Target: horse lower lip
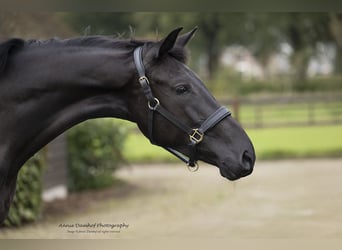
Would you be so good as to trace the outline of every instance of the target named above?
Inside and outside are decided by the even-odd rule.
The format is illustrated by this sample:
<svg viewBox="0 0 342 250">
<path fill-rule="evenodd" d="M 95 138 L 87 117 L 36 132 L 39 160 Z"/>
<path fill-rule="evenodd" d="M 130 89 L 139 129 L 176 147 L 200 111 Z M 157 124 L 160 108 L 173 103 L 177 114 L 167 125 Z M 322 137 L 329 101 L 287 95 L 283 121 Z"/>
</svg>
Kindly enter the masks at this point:
<svg viewBox="0 0 342 250">
<path fill-rule="evenodd" d="M 230 170 L 224 168 L 220 168 L 220 172 L 221 176 L 222 176 L 232 181 L 235 180 L 239 179 L 239 178 L 236 174 L 231 171 L 228 171 Z"/>
</svg>

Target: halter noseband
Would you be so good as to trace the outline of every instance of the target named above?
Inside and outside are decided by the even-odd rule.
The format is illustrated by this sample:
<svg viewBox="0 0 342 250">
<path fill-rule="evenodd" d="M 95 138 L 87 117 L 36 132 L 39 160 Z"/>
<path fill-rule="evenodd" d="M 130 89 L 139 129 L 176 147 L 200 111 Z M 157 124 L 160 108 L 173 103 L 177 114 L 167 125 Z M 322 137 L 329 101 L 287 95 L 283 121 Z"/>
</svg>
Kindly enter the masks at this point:
<svg viewBox="0 0 342 250">
<path fill-rule="evenodd" d="M 189 137 L 189 142 L 188 146 L 189 150 L 189 158 L 180 152 L 170 147 L 162 147 L 177 157 L 184 162 L 190 167 L 197 167 L 197 160 L 196 145 L 200 143 L 203 139 L 206 131 L 212 128 L 226 117 L 232 114 L 227 108 L 223 106 L 219 108 L 204 121 L 199 128 L 192 128 L 183 123 L 161 105 L 160 101 L 153 95 L 152 90 L 150 86 L 149 81 L 145 74 L 145 70 L 142 59 L 142 47 L 139 47 L 134 50 L 134 62 L 139 75 L 139 82 L 142 88 L 144 94 L 147 100 L 149 110 L 148 119 L 148 137 L 151 143 L 155 145 L 159 145 L 153 140 L 153 133 L 154 113 L 157 112 L 165 118 L 174 125 L 176 126 L 186 133 Z"/>
</svg>

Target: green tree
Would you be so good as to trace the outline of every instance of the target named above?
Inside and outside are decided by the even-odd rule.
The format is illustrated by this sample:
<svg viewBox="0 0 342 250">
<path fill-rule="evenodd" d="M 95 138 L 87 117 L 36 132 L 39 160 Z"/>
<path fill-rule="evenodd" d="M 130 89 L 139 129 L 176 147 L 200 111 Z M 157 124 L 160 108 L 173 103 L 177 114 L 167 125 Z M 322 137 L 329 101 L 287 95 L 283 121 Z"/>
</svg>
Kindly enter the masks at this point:
<svg viewBox="0 0 342 250">
<path fill-rule="evenodd" d="M 306 72 L 309 61 L 312 55 L 315 53 L 317 44 L 319 42 L 326 42 L 331 40 L 331 38 L 328 27 L 329 21 L 328 15 L 324 13 L 290 13 L 288 16 L 288 22 L 283 34 L 285 34 L 287 40 L 293 49 L 292 61 L 293 75 L 293 79 L 295 84 L 297 88 L 304 88 L 306 76 Z"/>
<path fill-rule="evenodd" d="M 138 13 L 135 17 L 136 23 L 142 25 L 138 27 L 144 32 L 156 32 L 161 31 L 166 32 L 178 26 L 183 26 L 185 30 L 189 30 L 195 27 L 199 28 L 195 38 L 189 45 L 194 52 L 195 56 L 204 55 L 206 59 L 206 67 L 209 79 L 213 79 L 218 66 L 219 57 L 225 45 L 232 43 L 236 43 L 242 40 L 240 36 L 245 35 L 241 31 L 244 25 L 243 22 L 245 13 L 197 13 L 193 12 L 171 13 L 161 13 Z"/>
<path fill-rule="evenodd" d="M 176 27 L 183 26 L 185 30 L 189 30 L 196 26 L 199 28 L 196 37 L 190 44 L 193 58 L 197 59 L 201 56 L 206 59 L 206 69 L 209 79 L 213 79 L 217 70 L 220 56 L 223 48 L 233 44 L 240 44 L 249 48 L 258 59 L 261 64 L 266 65 L 270 56 L 279 49 L 279 45 L 284 42 L 290 44 L 293 50 L 291 60 L 293 81 L 300 89 L 305 82 L 307 66 L 310 58 L 316 51 L 317 42 L 336 44 L 337 52 L 336 69 L 341 71 L 342 52 L 341 45 L 341 32 L 342 22 L 341 14 L 317 13 L 229 13 L 221 12 L 217 13 L 175 12 L 156 12 L 150 13 L 140 12 L 138 13 L 74 13 L 66 15 L 66 20 L 77 30 L 82 32 L 86 30 L 88 34 L 118 34 L 137 38 L 144 37 L 149 37 L 153 39 L 161 39 L 169 31 Z"/>
<path fill-rule="evenodd" d="M 121 152 L 122 145 L 126 137 L 126 130 L 110 118 L 89 120 L 77 125 L 68 131 L 68 152 L 69 184 L 69 189 L 72 191 L 76 191 L 90 189 L 100 189 L 112 185 L 115 180 L 113 174 L 119 167 L 119 163 L 123 161 L 123 158 Z"/>
<path fill-rule="evenodd" d="M 336 46 L 336 50 L 335 69 L 335 73 L 338 74 L 342 74 L 342 13 L 331 13 L 330 16 L 330 30 L 334 41 L 335 41 Z"/>
<path fill-rule="evenodd" d="M 291 58 L 292 72 L 292 78 L 296 88 L 305 88 L 306 73 L 309 61 L 311 57 L 317 50 L 317 43 L 335 43 L 329 26 L 331 21 L 328 13 L 254 13 L 247 15 L 246 22 L 250 28 L 249 34 L 252 34 L 249 39 L 244 40 L 245 45 L 249 46 L 262 64 L 266 64 L 270 55 L 279 49 L 279 45 L 284 42 L 288 43 L 292 47 L 293 51 Z"/>
</svg>

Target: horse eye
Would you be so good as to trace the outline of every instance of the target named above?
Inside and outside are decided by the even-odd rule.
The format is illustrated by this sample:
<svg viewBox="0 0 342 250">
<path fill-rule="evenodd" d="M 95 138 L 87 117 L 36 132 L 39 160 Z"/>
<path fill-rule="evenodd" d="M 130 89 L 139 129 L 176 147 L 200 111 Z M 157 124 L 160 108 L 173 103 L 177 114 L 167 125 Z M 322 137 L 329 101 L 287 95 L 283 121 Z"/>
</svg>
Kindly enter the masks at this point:
<svg viewBox="0 0 342 250">
<path fill-rule="evenodd" d="M 178 95 L 183 94 L 187 92 L 188 92 L 189 88 L 187 86 L 183 85 L 180 85 L 182 86 L 178 86 L 176 89 L 176 92 Z"/>
</svg>

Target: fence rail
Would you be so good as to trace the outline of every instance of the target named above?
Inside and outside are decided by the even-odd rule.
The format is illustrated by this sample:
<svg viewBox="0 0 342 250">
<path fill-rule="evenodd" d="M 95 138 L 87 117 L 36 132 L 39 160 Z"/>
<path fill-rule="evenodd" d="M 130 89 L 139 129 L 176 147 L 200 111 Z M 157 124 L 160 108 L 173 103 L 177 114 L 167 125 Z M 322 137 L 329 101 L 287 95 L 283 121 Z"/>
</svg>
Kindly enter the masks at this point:
<svg viewBox="0 0 342 250">
<path fill-rule="evenodd" d="M 332 94 L 314 94 L 278 96 L 273 96 L 254 98 L 242 98 L 230 100 L 225 99 L 219 101 L 232 109 L 233 115 L 245 128 L 287 127 L 290 126 L 306 126 L 321 125 L 342 124 L 342 93 Z"/>
</svg>

